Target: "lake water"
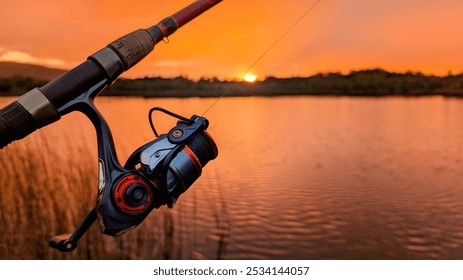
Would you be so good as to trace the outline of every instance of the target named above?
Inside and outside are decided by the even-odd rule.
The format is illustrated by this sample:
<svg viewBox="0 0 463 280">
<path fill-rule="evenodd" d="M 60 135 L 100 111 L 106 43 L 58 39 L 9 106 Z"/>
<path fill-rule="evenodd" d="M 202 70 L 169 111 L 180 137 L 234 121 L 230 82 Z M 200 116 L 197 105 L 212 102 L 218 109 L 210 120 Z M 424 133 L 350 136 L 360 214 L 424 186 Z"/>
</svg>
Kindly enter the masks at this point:
<svg viewBox="0 0 463 280">
<path fill-rule="evenodd" d="M 0 198 L 0 258 L 7 259 L 149 259 L 153 258 L 212 259 L 463 259 L 463 99 L 427 98 L 279 97 L 275 98 L 251 98 L 224 98 L 206 115 L 211 124 L 209 131 L 219 147 L 219 157 L 206 166 L 201 177 L 179 200 L 174 209 L 154 210 L 138 228 L 117 238 L 100 235 L 96 224 L 82 239 L 77 250 L 70 254 L 57 253 L 47 247 L 48 238 L 55 234 L 70 231 L 94 205 L 97 188 L 97 162 L 95 134 L 89 122 L 78 113 L 69 114 L 60 121 L 0 151 L 0 188 L 3 194 Z M 119 157 L 123 161 L 139 146 L 153 138 L 147 120 L 149 107 L 161 106 L 187 116 L 202 113 L 214 99 L 155 99 L 102 97 L 96 100 L 98 106 L 112 128 Z M 175 124 L 173 120 L 156 114 L 159 131 L 165 131 Z M 2 98 L 0 103 L 2 107 L 12 99 Z"/>
</svg>

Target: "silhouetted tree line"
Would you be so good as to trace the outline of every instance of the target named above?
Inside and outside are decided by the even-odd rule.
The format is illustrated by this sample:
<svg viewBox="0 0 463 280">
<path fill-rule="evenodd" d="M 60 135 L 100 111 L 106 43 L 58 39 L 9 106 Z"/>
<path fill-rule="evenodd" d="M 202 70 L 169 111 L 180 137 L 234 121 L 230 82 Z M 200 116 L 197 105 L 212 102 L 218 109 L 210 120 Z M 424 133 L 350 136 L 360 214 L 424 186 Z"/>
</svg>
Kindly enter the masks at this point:
<svg viewBox="0 0 463 280">
<path fill-rule="evenodd" d="M 40 87 L 46 84 L 48 81 L 39 80 L 29 77 L 17 76 L 9 78 L 0 78 L 0 96 L 14 96 L 21 95 L 30 90 L 36 87 Z"/>
<path fill-rule="evenodd" d="M 126 79 L 120 79 L 104 92 L 104 95 L 119 96 L 170 97 L 212 97 L 221 95 L 224 91 L 228 91 L 228 96 L 269 96 L 292 95 L 336 95 L 359 96 L 414 96 L 437 95 L 463 97 L 463 74 L 455 75 L 450 73 L 444 77 L 425 75 L 419 72 L 393 73 L 378 69 L 369 70 L 355 71 L 348 74 L 333 73 L 319 74 L 308 77 L 278 78 L 274 77 L 268 77 L 264 80 L 252 84 L 244 82 L 232 81 L 222 81 L 216 78 L 203 78 L 197 81 L 193 81 L 184 77 L 168 78 L 156 77 L 130 80 Z M 23 77 L 0 78 L 0 95 L 16 95 L 21 94 L 35 87 L 45 84 L 45 82 Z"/>
</svg>

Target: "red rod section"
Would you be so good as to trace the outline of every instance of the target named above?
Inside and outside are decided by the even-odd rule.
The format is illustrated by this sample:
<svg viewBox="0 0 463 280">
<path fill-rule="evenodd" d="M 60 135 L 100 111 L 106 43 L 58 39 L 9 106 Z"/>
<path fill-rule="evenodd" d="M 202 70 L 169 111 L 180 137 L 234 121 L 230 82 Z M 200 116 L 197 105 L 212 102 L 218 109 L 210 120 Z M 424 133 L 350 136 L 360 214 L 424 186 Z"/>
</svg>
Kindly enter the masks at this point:
<svg viewBox="0 0 463 280">
<path fill-rule="evenodd" d="M 177 23 L 178 24 L 177 28 L 179 28 L 190 21 L 204 12 L 217 4 L 223 0 L 198 0 L 171 16 Z"/>
<path fill-rule="evenodd" d="M 154 26 L 148 29 L 153 38 L 155 42 L 159 42 L 165 37 L 167 37 L 175 32 L 176 30 L 200 15 L 223 0 L 197 0 L 188 6 L 172 15 L 172 16 L 166 18 Z"/>
</svg>

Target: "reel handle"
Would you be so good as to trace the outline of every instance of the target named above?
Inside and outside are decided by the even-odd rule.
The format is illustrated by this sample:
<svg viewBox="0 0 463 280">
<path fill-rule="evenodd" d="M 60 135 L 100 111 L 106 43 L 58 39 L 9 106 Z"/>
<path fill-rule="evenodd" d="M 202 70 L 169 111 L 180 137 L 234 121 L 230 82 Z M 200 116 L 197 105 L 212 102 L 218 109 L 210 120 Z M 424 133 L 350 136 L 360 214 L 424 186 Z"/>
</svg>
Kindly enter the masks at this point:
<svg viewBox="0 0 463 280">
<path fill-rule="evenodd" d="M 88 230 L 93 223 L 97 220 L 97 212 L 94 207 L 87 215 L 72 234 L 63 234 L 52 237 L 49 242 L 50 247 L 54 248 L 62 252 L 70 252 L 74 250 L 77 246 L 80 239 Z"/>
<path fill-rule="evenodd" d="M 50 247 L 51 247 L 58 250 L 62 252 L 69 252 L 73 250 L 77 247 L 77 242 L 76 242 L 72 239 L 71 238 L 71 234 L 63 234 L 52 237 L 49 242 Z"/>
</svg>

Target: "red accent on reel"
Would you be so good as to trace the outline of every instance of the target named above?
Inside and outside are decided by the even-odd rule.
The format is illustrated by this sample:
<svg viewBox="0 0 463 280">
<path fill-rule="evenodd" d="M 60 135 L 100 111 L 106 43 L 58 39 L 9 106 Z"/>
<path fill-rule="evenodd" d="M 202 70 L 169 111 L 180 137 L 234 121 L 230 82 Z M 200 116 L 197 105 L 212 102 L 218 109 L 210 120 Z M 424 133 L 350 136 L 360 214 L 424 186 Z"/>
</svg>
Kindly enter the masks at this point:
<svg viewBox="0 0 463 280">
<path fill-rule="evenodd" d="M 114 200 L 119 210 L 126 214 L 134 215 L 141 214 L 149 208 L 151 204 L 152 200 L 152 189 L 148 183 L 140 176 L 135 174 L 131 174 L 122 178 L 117 184 L 114 190 Z"/>
</svg>

